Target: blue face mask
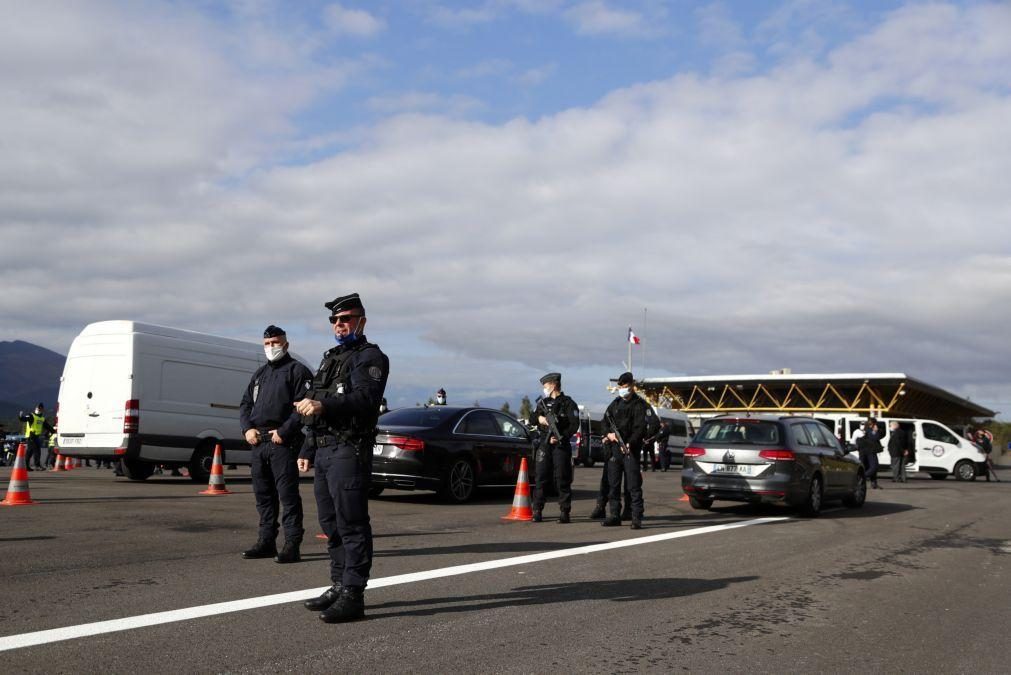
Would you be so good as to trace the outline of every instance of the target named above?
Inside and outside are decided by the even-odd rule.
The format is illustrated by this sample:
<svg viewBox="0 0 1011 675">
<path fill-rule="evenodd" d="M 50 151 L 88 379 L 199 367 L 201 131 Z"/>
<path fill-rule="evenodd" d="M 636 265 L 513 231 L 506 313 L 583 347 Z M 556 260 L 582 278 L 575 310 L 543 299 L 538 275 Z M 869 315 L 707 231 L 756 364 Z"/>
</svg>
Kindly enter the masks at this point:
<svg viewBox="0 0 1011 675">
<path fill-rule="evenodd" d="M 348 346 L 353 344 L 360 338 L 356 333 L 351 333 L 346 336 L 341 336 L 335 335 L 334 338 L 337 345 L 342 346 Z"/>
</svg>

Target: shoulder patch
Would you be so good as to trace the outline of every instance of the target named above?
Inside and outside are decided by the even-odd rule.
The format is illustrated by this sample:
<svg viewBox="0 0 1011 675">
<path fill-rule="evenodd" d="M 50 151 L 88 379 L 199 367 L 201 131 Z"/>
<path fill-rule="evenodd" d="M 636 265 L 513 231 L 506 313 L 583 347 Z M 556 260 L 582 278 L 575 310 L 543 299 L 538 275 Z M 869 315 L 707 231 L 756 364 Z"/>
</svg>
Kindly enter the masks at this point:
<svg viewBox="0 0 1011 675">
<path fill-rule="evenodd" d="M 368 369 L 369 376 L 378 381 L 382 379 L 382 370 L 377 366 L 370 366 Z"/>
</svg>

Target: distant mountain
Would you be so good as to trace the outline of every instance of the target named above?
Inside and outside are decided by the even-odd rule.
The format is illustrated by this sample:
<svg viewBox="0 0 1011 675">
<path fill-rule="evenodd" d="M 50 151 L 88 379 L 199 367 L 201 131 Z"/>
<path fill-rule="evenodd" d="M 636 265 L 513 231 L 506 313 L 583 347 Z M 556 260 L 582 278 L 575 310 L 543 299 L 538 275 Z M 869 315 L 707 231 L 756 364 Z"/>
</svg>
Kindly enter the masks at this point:
<svg viewBox="0 0 1011 675">
<path fill-rule="evenodd" d="M 27 342 L 17 340 L 12 342 L 4 341 L 0 342 L 0 419 L 11 419 L 20 410 L 27 410 L 42 401 L 51 416 L 58 398 L 59 380 L 63 371 L 66 357 L 50 350 Z"/>
</svg>

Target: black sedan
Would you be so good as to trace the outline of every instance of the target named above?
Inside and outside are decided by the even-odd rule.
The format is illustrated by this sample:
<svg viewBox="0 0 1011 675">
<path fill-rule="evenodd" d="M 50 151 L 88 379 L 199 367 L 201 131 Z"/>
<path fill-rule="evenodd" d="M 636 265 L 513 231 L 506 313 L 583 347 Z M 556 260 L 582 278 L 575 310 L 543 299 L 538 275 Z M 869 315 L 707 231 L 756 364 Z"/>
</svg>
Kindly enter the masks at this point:
<svg viewBox="0 0 1011 675">
<path fill-rule="evenodd" d="M 450 501 L 463 503 L 471 499 L 477 487 L 515 487 L 522 457 L 532 458 L 531 439 L 522 424 L 513 417 L 492 409 L 477 407 L 431 406 L 393 410 L 381 416 L 378 423 L 378 433 L 373 451 L 373 466 L 372 495 L 376 496 L 385 489 L 422 490 L 437 491 Z"/>
</svg>

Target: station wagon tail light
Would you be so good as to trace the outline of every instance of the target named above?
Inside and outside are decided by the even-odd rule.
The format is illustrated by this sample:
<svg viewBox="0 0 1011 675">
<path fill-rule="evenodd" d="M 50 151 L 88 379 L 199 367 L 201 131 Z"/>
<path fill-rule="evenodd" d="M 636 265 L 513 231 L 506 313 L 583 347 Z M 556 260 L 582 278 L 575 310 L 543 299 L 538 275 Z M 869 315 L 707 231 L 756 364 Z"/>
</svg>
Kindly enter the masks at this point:
<svg viewBox="0 0 1011 675">
<path fill-rule="evenodd" d="M 134 434 L 139 432 L 139 402 L 136 398 L 126 401 L 124 414 L 123 431 L 124 434 Z"/>
<path fill-rule="evenodd" d="M 698 447 L 690 446 L 685 448 L 684 453 L 684 457 L 700 457 L 706 454 L 705 449 Z"/>
<path fill-rule="evenodd" d="M 423 451 L 425 447 L 425 444 L 423 440 L 417 438 L 406 436 L 390 436 L 388 442 L 398 448 L 405 451 Z"/>
<path fill-rule="evenodd" d="M 794 452 L 789 450 L 775 449 L 767 449 L 759 451 L 759 457 L 769 460 L 780 461 L 794 461 L 796 457 Z"/>
</svg>

